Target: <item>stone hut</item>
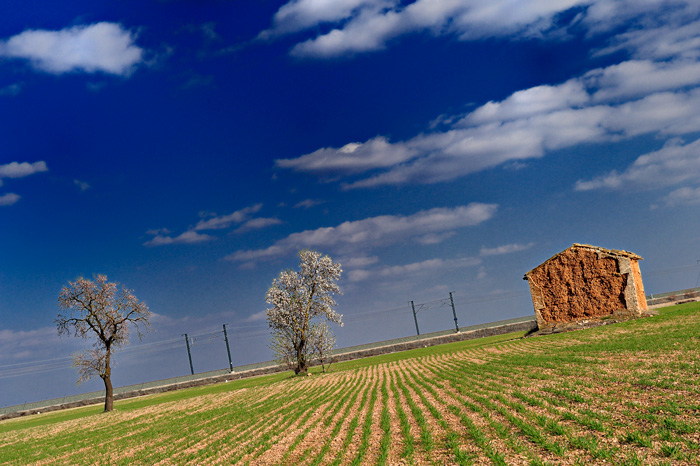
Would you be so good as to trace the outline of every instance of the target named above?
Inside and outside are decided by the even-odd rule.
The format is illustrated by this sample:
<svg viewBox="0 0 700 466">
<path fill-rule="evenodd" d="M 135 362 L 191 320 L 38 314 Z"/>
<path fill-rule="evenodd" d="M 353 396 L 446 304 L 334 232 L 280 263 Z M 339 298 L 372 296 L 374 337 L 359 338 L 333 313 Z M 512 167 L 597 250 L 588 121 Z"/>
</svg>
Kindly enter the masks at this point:
<svg viewBox="0 0 700 466">
<path fill-rule="evenodd" d="M 641 316 L 647 310 L 647 306 L 639 264 L 641 257 L 631 252 L 620 250 L 612 250 L 584 244 L 574 244 L 525 274 L 524 279 L 528 281 L 539 330 L 556 327 L 564 323 L 592 319 L 599 319 L 607 316 L 634 317 Z"/>
</svg>

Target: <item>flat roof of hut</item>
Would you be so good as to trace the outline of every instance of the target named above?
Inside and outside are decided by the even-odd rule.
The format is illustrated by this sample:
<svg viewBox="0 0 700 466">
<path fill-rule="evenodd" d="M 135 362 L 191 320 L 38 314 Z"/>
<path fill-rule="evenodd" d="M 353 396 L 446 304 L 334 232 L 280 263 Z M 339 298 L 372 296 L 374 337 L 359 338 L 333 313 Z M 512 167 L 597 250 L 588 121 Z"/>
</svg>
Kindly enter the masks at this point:
<svg viewBox="0 0 700 466">
<path fill-rule="evenodd" d="M 528 281 L 539 330 L 553 327 L 566 322 L 574 322 L 589 319 L 599 319 L 610 315 L 631 316 L 641 316 L 647 307 L 639 264 L 640 256 L 631 252 L 575 243 L 570 247 L 557 254 L 525 274 L 524 279 Z"/>
</svg>

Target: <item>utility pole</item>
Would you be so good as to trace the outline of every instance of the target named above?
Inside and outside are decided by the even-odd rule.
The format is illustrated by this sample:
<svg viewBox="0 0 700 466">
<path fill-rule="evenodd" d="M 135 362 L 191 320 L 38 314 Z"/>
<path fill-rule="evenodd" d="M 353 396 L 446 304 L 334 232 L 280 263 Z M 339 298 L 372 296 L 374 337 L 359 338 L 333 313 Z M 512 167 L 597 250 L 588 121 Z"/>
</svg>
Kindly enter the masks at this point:
<svg viewBox="0 0 700 466">
<path fill-rule="evenodd" d="M 455 308 L 453 297 L 453 292 L 450 292 L 449 295 L 450 295 L 450 299 L 453 315 L 455 324 L 456 332 L 457 333 L 459 333 L 459 330 L 457 318 Z"/>
<path fill-rule="evenodd" d="M 415 308 L 414 301 L 410 301 L 414 318 L 414 320 L 416 328 L 417 335 L 420 335 L 417 319 L 416 312 Z"/>
<path fill-rule="evenodd" d="M 228 338 L 227 335 L 226 324 L 223 324 L 223 332 L 226 345 L 230 370 L 233 373 L 233 369 L 231 356 Z"/>
<path fill-rule="evenodd" d="M 194 373 L 191 355 L 190 345 L 190 341 L 187 334 L 182 334 L 185 338 L 187 349 L 189 361 L 189 363 L 191 371 L 191 375 L 194 375 Z"/>
</svg>

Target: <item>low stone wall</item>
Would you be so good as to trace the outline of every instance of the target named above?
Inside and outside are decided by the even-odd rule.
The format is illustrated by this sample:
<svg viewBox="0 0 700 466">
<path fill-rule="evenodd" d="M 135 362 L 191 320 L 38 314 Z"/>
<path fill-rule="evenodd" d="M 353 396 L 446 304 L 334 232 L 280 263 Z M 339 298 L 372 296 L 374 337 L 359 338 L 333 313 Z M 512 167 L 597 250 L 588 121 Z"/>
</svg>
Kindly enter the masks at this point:
<svg viewBox="0 0 700 466">
<path fill-rule="evenodd" d="M 647 296 L 647 303 L 650 308 L 655 308 L 668 306 L 687 302 L 700 301 L 700 288 L 691 288 L 693 289 L 688 289 Z"/>
<path fill-rule="evenodd" d="M 334 356 L 336 361 L 344 361 L 391 353 L 424 347 L 469 340 L 515 332 L 528 331 L 538 328 L 534 318 L 528 321 L 509 324 L 450 334 L 397 344 L 376 347 L 350 353 L 341 353 Z"/>
<path fill-rule="evenodd" d="M 343 353 L 333 355 L 335 361 L 345 361 L 352 360 L 424 347 L 454 342 L 463 341 L 516 332 L 536 330 L 537 326 L 534 316 L 532 320 L 507 324 L 426 338 Z M 114 399 L 118 400 L 213 384 L 252 377 L 287 371 L 288 367 L 281 365 L 276 365 L 239 372 L 234 372 L 216 376 L 212 376 L 154 387 L 124 392 L 115 394 Z M 0 415 L 0 420 L 8 419 L 47 412 L 104 403 L 104 396 L 88 398 L 81 400 L 27 410 L 12 412 Z"/>
</svg>

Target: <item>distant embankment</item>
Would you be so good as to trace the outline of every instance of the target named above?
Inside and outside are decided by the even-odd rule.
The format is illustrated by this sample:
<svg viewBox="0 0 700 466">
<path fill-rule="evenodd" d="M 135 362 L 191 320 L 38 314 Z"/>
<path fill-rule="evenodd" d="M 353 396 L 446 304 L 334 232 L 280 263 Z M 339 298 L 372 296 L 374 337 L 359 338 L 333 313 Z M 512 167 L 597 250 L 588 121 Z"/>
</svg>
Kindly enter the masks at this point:
<svg viewBox="0 0 700 466">
<path fill-rule="evenodd" d="M 700 301 L 700 288 L 692 288 L 688 289 L 675 291 L 658 294 L 654 294 L 647 296 L 647 305 L 650 307 L 661 307 L 695 301 Z"/>
<path fill-rule="evenodd" d="M 333 354 L 336 361 L 344 361 L 447 343 L 474 339 L 514 332 L 529 331 L 537 328 L 534 316 L 530 316 L 461 328 L 459 333 L 449 330 L 349 347 L 336 350 Z M 114 398 L 116 400 L 235 380 L 285 371 L 287 367 L 278 365 L 274 360 L 261 363 L 235 367 L 233 373 L 226 369 L 167 379 L 116 388 Z M 0 408 L 0 420 L 64 409 L 104 403 L 104 391 L 98 391 L 73 396 Z"/>
</svg>

